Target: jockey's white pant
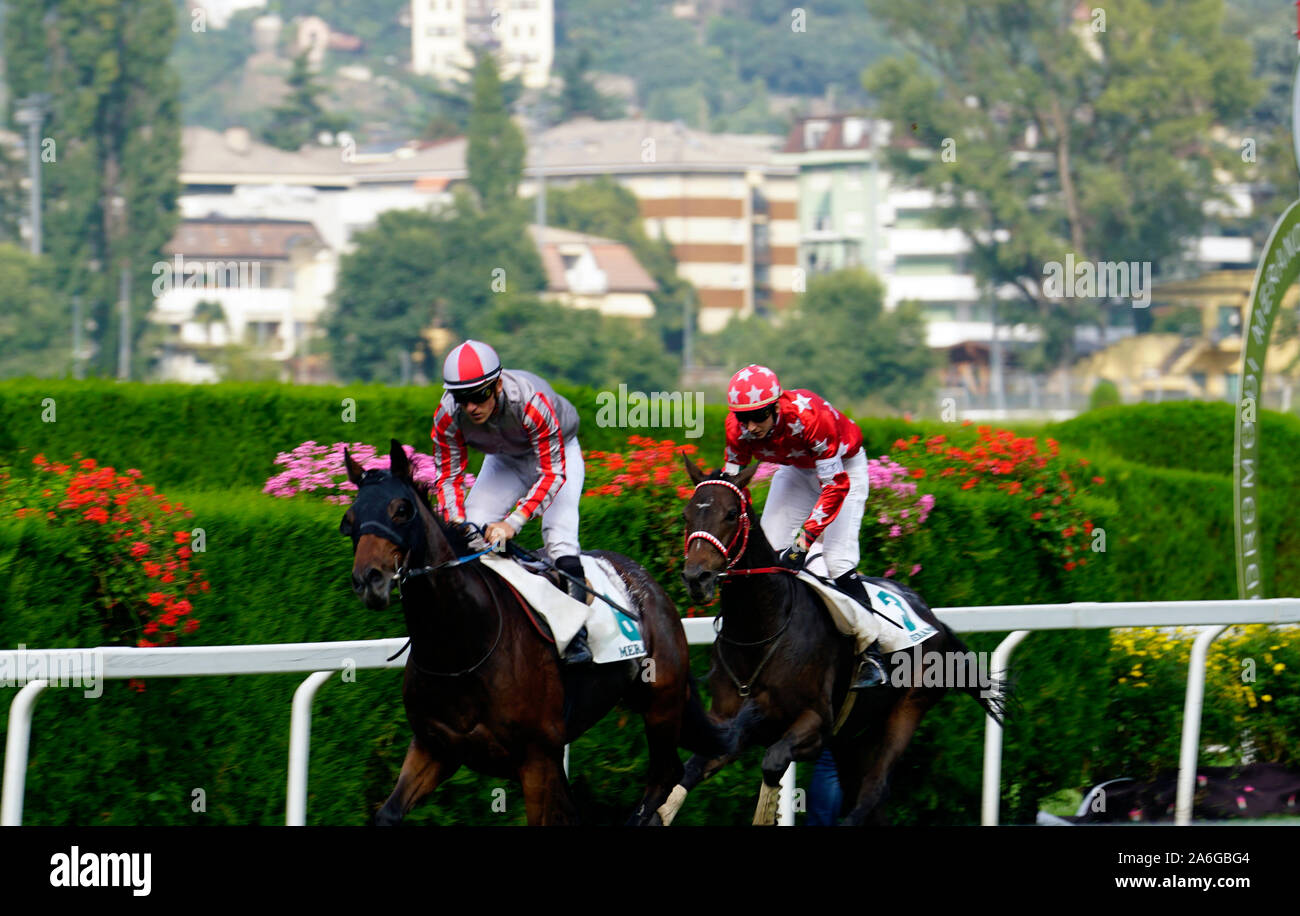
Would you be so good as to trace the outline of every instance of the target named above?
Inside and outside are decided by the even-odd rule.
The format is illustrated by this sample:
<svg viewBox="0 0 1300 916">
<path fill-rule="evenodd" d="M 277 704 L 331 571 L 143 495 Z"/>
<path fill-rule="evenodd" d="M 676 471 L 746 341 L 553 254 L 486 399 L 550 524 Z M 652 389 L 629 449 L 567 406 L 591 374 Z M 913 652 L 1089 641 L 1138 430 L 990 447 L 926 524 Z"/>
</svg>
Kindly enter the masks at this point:
<svg viewBox="0 0 1300 916">
<path fill-rule="evenodd" d="M 505 519 L 538 479 L 537 458 L 532 455 L 514 457 L 498 454 L 488 454 L 465 500 L 466 520 L 481 526 Z M 579 501 L 583 491 L 585 468 L 581 447 L 575 437 L 565 442 L 565 479 L 555 498 L 541 515 L 542 532 L 545 548 L 553 561 L 563 556 L 579 556 Z"/>
<path fill-rule="evenodd" d="M 820 556 L 811 560 L 807 566 L 809 571 L 834 578 L 857 568 L 860 558 L 859 535 L 869 489 L 867 460 L 864 448 L 855 457 L 844 459 L 843 464 L 850 481 L 850 487 L 837 515 L 814 543 L 821 545 Z M 822 488 L 815 470 L 783 465 L 774 473 L 760 523 L 764 534 L 773 548 L 779 552 L 790 546 L 797 531 L 806 520 L 819 499 Z M 812 547 L 810 554 L 818 552 Z"/>
</svg>

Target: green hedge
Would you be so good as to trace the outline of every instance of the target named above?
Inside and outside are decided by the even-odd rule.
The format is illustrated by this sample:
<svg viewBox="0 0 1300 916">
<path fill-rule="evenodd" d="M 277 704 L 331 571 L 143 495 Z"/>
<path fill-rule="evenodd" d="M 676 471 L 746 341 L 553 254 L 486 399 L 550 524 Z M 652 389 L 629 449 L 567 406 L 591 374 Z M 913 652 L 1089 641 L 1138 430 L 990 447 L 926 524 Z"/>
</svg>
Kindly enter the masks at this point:
<svg viewBox="0 0 1300 916">
<path fill-rule="evenodd" d="M 355 428 L 336 422 L 344 389 L 295 389 L 261 385 L 211 388 L 25 382 L 0 386 L 0 451 L 22 468 L 35 450 L 66 458 L 72 451 L 144 470 L 148 480 L 195 511 L 194 524 L 208 532 L 204 566 L 213 588 L 195 608 L 204 625 L 190 644 L 240 644 L 400 636 L 400 615 L 368 613 L 346 587 L 351 553 L 336 527 L 342 509 L 303 498 L 281 501 L 253 491 L 270 475 L 273 454 L 309 438 L 373 441 L 427 435 L 426 415 L 409 403 L 434 389 L 362 389 Z M 94 703 L 72 690 L 48 690 L 37 706 L 25 821 L 34 824 L 276 824 L 283 818 L 290 699 L 300 677 L 284 676 L 151 680 L 141 695 L 116 682 Z M 1101 452 L 1090 469 L 1107 480 L 1079 505 L 1107 534 L 1107 551 L 1069 574 L 1044 556 L 1025 520 L 1025 503 L 940 480 L 922 482 L 938 499 L 927 528 L 917 589 L 935 606 L 1234 597 L 1230 480 L 1221 474 L 1155 468 Z M 1109 643 L 1105 630 L 1034 634 L 1017 653 L 1021 711 L 1007 728 L 1005 820 L 1029 823 L 1044 796 L 1119 774 L 1112 767 L 1130 765 L 1129 747 L 1166 747 L 1168 720 L 1136 717 L 1122 744 L 1108 739 L 1120 695 L 1107 670 Z M 330 683 L 318 697 L 313 738 L 309 823 L 361 824 L 391 790 L 410 733 L 402 715 L 398 672 L 359 672 L 356 684 Z M 83 646 L 99 644 L 90 570 L 51 567 L 67 549 L 60 533 L 30 521 L 5 520 L 0 529 L 0 645 Z M 977 823 L 983 718 L 973 701 L 954 696 L 930 714 L 897 770 L 890 810 L 894 823 Z M 645 749 L 639 720 L 617 711 L 572 749 L 576 792 L 589 821 L 617 823 L 638 799 Z M 581 536 L 586 549 L 617 549 L 638 559 L 682 600 L 670 557 L 643 552 L 663 534 L 649 528 L 631 499 L 584 499 Z M 411 816 L 414 823 L 520 823 L 523 809 L 517 787 L 462 772 Z M 756 751 L 694 793 L 681 818 L 684 824 L 744 824 L 751 817 L 761 752 Z M 1262 513 L 1265 594 L 1300 594 L 1296 525 L 1277 510 Z M 959 427 L 870 420 L 863 423 L 870 454 L 888 452 L 894 440 L 919 431 L 966 435 Z M 596 430 L 585 447 L 623 450 L 628 430 Z M 56 397 L 57 423 L 40 424 L 40 397 Z M 1003 634 L 972 634 L 972 648 L 991 650 Z M 492 789 L 506 788 L 508 813 L 491 813 Z M 707 648 L 693 650 L 693 668 L 700 677 L 708 670 Z M 189 810 L 194 788 L 207 792 L 206 814 Z M 706 424 L 705 455 L 718 446 Z M 224 431 L 195 419 L 221 417 Z M 538 542 L 531 525 L 524 545 Z"/>
<path fill-rule="evenodd" d="M 260 487 L 278 471 L 274 456 L 309 440 L 327 444 L 337 441 L 365 441 L 386 451 L 389 438 L 396 438 L 427 453 L 433 414 L 442 391 L 441 387 L 311 386 L 247 383 L 208 386 L 25 379 L 0 383 L 0 463 L 24 467 L 37 452 L 65 458 L 77 451 L 118 467 L 139 467 L 158 488 L 223 489 L 234 486 Z M 557 390 L 574 404 L 581 416 L 580 439 L 585 450 L 624 451 L 630 433 L 694 444 L 710 468 L 721 464 L 726 410 L 722 404 L 705 404 L 701 437 L 688 439 L 683 428 L 630 429 L 598 425 L 597 390 L 560 386 Z M 899 419 L 860 420 L 869 455 L 886 452 L 895 439 L 916 429 Z M 344 398 L 355 400 L 355 422 L 344 422 Z M 44 422 L 52 402 L 54 422 Z"/>
<path fill-rule="evenodd" d="M 1235 405 L 1227 402 L 1182 401 L 1178 402 L 1111 407 L 1089 411 L 1067 421 L 1045 427 L 1044 433 L 1096 457 L 1105 454 L 1156 467 L 1191 470 L 1232 477 Z M 1260 480 L 1263 485 L 1287 489 L 1300 486 L 1300 465 L 1294 458 L 1300 454 L 1300 417 L 1262 409 L 1259 415 Z"/>
</svg>

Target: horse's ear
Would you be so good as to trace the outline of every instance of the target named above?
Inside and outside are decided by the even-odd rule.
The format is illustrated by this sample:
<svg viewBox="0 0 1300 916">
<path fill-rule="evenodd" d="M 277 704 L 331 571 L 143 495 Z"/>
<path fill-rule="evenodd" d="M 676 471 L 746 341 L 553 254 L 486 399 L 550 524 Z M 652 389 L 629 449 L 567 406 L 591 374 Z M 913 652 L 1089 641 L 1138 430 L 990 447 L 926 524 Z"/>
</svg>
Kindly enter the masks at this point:
<svg viewBox="0 0 1300 916">
<path fill-rule="evenodd" d="M 755 463 L 743 469 L 734 476 L 731 480 L 737 487 L 743 490 L 747 488 L 758 469 L 759 465 Z"/>
<path fill-rule="evenodd" d="M 345 447 L 344 454 L 346 471 L 349 481 L 359 486 L 364 473 L 363 468 L 351 456 L 349 450 Z"/>
<path fill-rule="evenodd" d="M 698 466 L 682 451 L 681 458 L 686 471 L 692 482 L 698 485 L 706 476 L 706 472 Z"/>
<path fill-rule="evenodd" d="M 391 444 L 390 451 L 390 469 L 394 477 L 407 481 L 411 481 L 411 470 L 409 460 L 401 443 L 394 438 L 390 440 Z"/>
</svg>

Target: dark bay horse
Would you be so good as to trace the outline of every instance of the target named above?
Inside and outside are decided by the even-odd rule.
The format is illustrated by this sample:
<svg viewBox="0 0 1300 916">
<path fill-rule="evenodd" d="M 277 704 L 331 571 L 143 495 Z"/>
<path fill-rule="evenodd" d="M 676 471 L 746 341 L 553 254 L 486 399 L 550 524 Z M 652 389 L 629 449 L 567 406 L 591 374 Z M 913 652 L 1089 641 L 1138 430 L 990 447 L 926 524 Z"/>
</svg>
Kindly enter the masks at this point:
<svg viewBox="0 0 1300 916">
<path fill-rule="evenodd" d="M 754 824 L 773 824 L 781 776 L 791 762 L 813 760 L 829 745 L 844 792 L 844 824 L 881 823 L 889 773 L 909 742 L 922 717 L 951 687 L 929 686 L 918 666 L 907 663 L 906 677 L 891 676 L 890 685 L 859 691 L 838 731 L 837 718 L 844 713 L 856 664 L 854 638 L 840 634 L 822 603 L 810 587 L 791 574 L 745 572 L 779 567 L 777 555 L 763 534 L 746 490 L 757 464 L 732 477 L 706 473 L 683 456 L 683 462 L 696 488 L 684 511 L 688 540 L 683 576 L 694 602 L 707 603 L 721 582 L 721 628 L 713 652 L 711 715 L 723 718 L 728 748 L 720 755 L 697 754 L 687 762 L 685 778 L 659 813 L 663 822 L 670 824 L 687 792 L 751 746 L 767 747 L 761 766 L 763 782 Z M 886 582 L 906 597 L 919 616 L 939 630 L 921 645 L 924 652 L 941 653 L 944 658 L 975 659 L 968 649 L 915 592 L 889 580 L 869 579 L 869 583 Z M 1003 685 L 995 681 L 989 691 L 963 679 L 959 688 L 970 694 L 1000 723 L 1003 712 Z"/>
<path fill-rule="evenodd" d="M 394 825 L 462 765 L 478 772 L 521 782 L 529 825 L 574 823 L 576 811 L 563 768 L 563 749 L 621 701 L 644 718 L 649 749 L 647 789 L 629 824 L 647 824 L 684 772 L 677 746 L 709 754 L 722 749 L 691 683 L 687 642 L 676 608 L 662 588 L 638 565 L 617 553 L 593 552 L 611 563 L 628 587 L 649 656 L 645 658 L 562 670 L 553 644 L 532 623 L 517 593 L 480 562 L 459 562 L 469 551 L 463 536 L 441 519 L 414 484 L 405 450 L 393 439 L 390 471 L 364 470 L 345 452 L 348 478 L 360 488 L 340 527 L 354 542 L 353 589 L 369 609 L 382 610 L 391 606 L 393 581 L 402 579 L 401 602 L 411 643 L 403 683 L 403 700 L 413 735 L 394 791 L 375 816 L 375 824 Z"/>
</svg>

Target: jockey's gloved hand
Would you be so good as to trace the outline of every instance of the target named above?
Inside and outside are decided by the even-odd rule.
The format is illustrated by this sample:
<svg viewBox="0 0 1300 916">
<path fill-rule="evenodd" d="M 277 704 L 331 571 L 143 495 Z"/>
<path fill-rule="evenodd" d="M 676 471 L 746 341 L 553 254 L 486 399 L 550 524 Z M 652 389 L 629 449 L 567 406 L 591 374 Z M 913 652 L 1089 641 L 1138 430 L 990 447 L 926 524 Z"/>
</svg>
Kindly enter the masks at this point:
<svg viewBox="0 0 1300 916">
<path fill-rule="evenodd" d="M 782 565 L 792 569 L 802 569 L 806 560 L 810 544 L 805 530 L 801 527 L 795 535 L 792 544 L 779 554 L 778 560 Z"/>
<path fill-rule="evenodd" d="M 466 540 L 470 549 L 477 552 L 484 549 L 488 546 L 482 535 L 481 531 L 476 524 L 466 521 L 455 522 L 455 528 Z"/>
</svg>

